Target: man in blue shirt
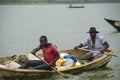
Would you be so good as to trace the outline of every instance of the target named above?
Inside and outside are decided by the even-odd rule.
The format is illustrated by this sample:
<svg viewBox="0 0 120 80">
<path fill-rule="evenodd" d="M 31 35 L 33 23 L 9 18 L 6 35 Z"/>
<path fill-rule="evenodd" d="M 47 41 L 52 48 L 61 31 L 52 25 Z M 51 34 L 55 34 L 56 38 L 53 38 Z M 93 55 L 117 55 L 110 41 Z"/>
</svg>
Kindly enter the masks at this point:
<svg viewBox="0 0 120 80">
<path fill-rule="evenodd" d="M 102 56 L 104 53 L 104 51 L 108 49 L 109 48 L 109 44 L 108 43 L 103 36 L 100 36 L 96 33 L 99 33 L 96 29 L 95 27 L 91 27 L 89 31 L 90 32 L 86 32 L 90 34 L 90 36 L 88 37 L 80 43 L 80 45 L 74 47 L 74 49 L 75 49 L 87 46 L 89 48 L 87 49 L 93 50 L 96 52 L 92 52 L 86 53 L 87 54 L 80 59 L 87 59 L 94 58 L 95 59 Z"/>
</svg>

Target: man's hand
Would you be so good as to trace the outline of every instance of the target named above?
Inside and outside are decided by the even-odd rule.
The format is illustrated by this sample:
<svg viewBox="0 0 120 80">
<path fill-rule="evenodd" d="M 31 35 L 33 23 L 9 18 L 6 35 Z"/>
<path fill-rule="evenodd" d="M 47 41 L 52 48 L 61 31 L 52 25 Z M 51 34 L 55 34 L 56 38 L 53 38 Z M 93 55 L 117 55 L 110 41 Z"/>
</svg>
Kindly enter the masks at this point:
<svg viewBox="0 0 120 80">
<path fill-rule="evenodd" d="M 104 54 L 104 50 L 99 51 L 103 54 Z"/>
<path fill-rule="evenodd" d="M 77 49 L 80 47 L 76 46 L 74 48 L 75 50 L 79 50 Z"/>
<path fill-rule="evenodd" d="M 34 56 L 35 55 L 36 51 L 34 48 L 31 52 Z"/>
<path fill-rule="evenodd" d="M 53 63 L 51 62 L 50 61 L 49 66 L 52 67 Z"/>
</svg>

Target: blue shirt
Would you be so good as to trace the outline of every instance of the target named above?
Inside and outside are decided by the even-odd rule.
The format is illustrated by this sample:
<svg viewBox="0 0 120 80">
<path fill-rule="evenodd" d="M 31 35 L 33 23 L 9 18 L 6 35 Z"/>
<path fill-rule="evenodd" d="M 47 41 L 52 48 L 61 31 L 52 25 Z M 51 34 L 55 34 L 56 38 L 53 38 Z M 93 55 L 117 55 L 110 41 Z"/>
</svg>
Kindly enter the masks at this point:
<svg viewBox="0 0 120 80">
<path fill-rule="evenodd" d="M 92 41 L 90 36 L 86 38 L 86 39 L 82 41 L 83 46 L 88 46 L 89 49 L 92 50 L 100 51 L 104 49 L 104 45 L 103 45 L 105 42 L 106 41 L 104 37 L 102 36 L 96 35 L 95 43 L 95 47 L 93 49 L 92 46 Z"/>
</svg>

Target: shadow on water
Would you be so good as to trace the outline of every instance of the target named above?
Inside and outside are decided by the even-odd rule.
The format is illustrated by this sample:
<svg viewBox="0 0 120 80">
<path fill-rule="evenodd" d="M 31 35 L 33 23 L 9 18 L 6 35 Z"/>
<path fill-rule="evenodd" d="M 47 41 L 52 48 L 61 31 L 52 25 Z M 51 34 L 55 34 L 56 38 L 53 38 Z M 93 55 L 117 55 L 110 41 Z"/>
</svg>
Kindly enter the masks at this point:
<svg viewBox="0 0 120 80">
<path fill-rule="evenodd" d="M 115 32 L 111 32 L 110 34 L 114 34 L 118 33 L 119 35 L 120 31 L 113 31 Z"/>
<path fill-rule="evenodd" d="M 51 77 L 51 78 L 38 79 L 26 79 L 22 78 L 18 79 L 6 79 L 0 78 L 0 80 L 57 80 L 55 79 Z"/>
<path fill-rule="evenodd" d="M 84 72 L 81 74 L 80 75 L 80 79 L 83 80 L 108 80 L 113 77 L 115 76 L 112 74 L 113 72 L 112 68 L 104 67 L 106 68 L 102 68 L 92 71 Z"/>
<path fill-rule="evenodd" d="M 60 77 L 57 76 L 54 80 L 111 80 L 109 79 L 113 80 L 110 78 L 114 77 L 113 73 L 113 69 L 108 67 L 104 67 L 106 68 L 102 68 L 95 70 L 84 72 L 81 73 L 76 75 L 73 75 L 74 77 L 67 79 Z"/>
</svg>

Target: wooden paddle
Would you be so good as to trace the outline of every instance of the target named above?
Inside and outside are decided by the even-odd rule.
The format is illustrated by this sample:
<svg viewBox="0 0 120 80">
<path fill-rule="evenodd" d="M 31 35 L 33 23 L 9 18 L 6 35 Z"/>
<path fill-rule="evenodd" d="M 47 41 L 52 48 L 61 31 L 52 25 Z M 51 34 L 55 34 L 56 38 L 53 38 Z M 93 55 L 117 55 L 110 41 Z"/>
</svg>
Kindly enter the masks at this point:
<svg viewBox="0 0 120 80">
<path fill-rule="evenodd" d="M 53 67 L 51 67 L 52 69 L 63 77 L 65 78 L 69 78 L 69 75 L 64 74 L 61 72 L 57 70 Z M 39 56 L 35 54 L 36 57 L 40 59 L 40 60 L 44 62 L 48 65 L 50 65 L 44 60 L 40 58 L 42 57 L 39 57 Z"/>
<path fill-rule="evenodd" d="M 82 50 L 92 52 L 96 52 L 93 50 L 91 50 L 83 48 L 77 48 L 78 50 Z M 109 56 L 120 57 L 116 55 L 115 55 L 111 55 Z M 110 55 L 106 53 L 105 53 L 105 55 Z"/>
</svg>

